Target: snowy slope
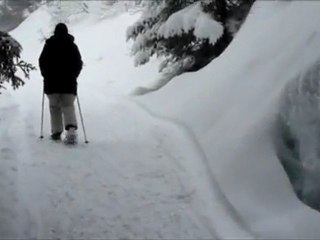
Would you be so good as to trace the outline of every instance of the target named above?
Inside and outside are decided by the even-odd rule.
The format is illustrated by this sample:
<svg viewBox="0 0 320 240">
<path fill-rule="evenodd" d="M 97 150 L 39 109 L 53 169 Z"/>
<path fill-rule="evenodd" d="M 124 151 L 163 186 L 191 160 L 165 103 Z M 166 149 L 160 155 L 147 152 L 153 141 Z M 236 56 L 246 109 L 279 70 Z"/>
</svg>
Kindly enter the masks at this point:
<svg viewBox="0 0 320 240">
<path fill-rule="evenodd" d="M 209 172 L 213 175 L 225 197 L 253 232 L 264 238 L 319 238 L 320 232 L 318 225 L 320 218 L 319 214 L 298 201 L 277 156 L 273 143 L 273 126 L 279 110 L 280 99 L 287 84 L 309 68 L 320 58 L 320 29 L 318 24 L 319 20 L 320 3 L 315 1 L 262 1 L 256 3 L 247 21 L 233 42 L 224 54 L 204 69 L 196 73 L 188 73 L 177 78 L 166 87 L 157 92 L 138 99 L 156 113 L 175 120 L 190 130 L 195 137 L 204 153 L 203 164 L 208 166 Z M 166 101 L 171 97 L 174 101 Z"/>
<path fill-rule="evenodd" d="M 42 80 L 39 71 L 33 73 L 25 87 L 16 91 L 6 91 L 1 97 L 0 109 L 2 126 L 0 137 L 0 188 L 3 193 L 0 197 L 0 237 L 5 238 L 61 238 L 104 239 L 117 238 L 178 239 L 247 238 L 319 238 L 320 230 L 317 226 L 320 218 L 319 214 L 298 201 L 273 148 L 272 131 L 283 89 L 288 83 L 320 57 L 320 43 L 318 26 L 320 3 L 314 2 L 261 1 L 256 4 L 248 20 L 234 41 L 223 55 L 201 71 L 182 75 L 157 92 L 140 97 L 133 98 L 128 96 L 136 87 L 147 85 L 157 77 L 156 61 L 141 68 L 134 68 L 125 39 L 126 27 L 138 18 L 139 14 L 124 14 L 98 22 L 88 19 L 69 26 L 83 55 L 85 66 L 79 80 L 79 93 L 90 143 L 86 145 L 82 143 L 76 148 L 69 148 L 49 141 L 48 108 L 45 117 L 45 140 L 39 141 Z M 32 15 L 17 29 L 11 33 L 24 47 L 24 58 L 36 65 L 43 43 L 43 36 L 49 36 L 51 23 L 47 10 L 44 6 Z"/>
</svg>

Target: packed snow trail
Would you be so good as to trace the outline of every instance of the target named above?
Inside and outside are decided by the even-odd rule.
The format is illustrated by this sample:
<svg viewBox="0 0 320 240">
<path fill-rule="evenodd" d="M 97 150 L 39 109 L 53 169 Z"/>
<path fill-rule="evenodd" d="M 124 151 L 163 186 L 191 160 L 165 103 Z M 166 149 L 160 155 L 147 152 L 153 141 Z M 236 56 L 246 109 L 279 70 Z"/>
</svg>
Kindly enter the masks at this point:
<svg viewBox="0 0 320 240">
<path fill-rule="evenodd" d="M 94 115 L 88 123 L 93 126 L 101 126 L 95 130 L 91 129 L 92 140 L 90 145 L 81 144 L 75 148 L 69 148 L 60 143 L 54 143 L 47 139 L 38 141 L 36 128 L 32 109 L 25 109 L 18 114 L 22 121 L 8 126 L 11 132 L 17 131 L 13 140 L 18 146 L 18 192 L 20 201 L 28 216 L 25 226 L 34 226 L 25 229 L 21 236 L 31 238 L 83 238 L 88 239 L 103 238 L 183 238 L 187 236 L 193 238 L 212 238 L 212 233 L 205 228 L 194 213 L 192 205 L 197 191 L 192 184 L 188 184 L 188 176 L 178 160 L 188 158 L 197 159 L 192 150 L 173 151 L 172 147 L 188 145 L 175 127 L 155 121 L 142 114 L 137 114 L 138 110 L 132 105 L 120 103 L 115 103 L 105 106 L 105 112 L 112 115 L 106 119 Z"/>
<path fill-rule="evenodd" d="M 11 139 L 15 147 L 9 146 L 6 151 L 16 152 L 17 167 L 12 169 L 18 180 L 11 179 L 17 186 L 16 198 L 19 202 L 20 212 L 16 215 L 20 221 L 20 225 L 15 230 L 17 235 L 1 235 L 7 237 L 17 236 L 24 238 L 61 238 L 65 239 L 76 238 L 92 239 L 97 238 L 188 238 L 201 239 L 217 237 L 221 229 L 216 231 L 211 218 L 215 219 L 214 215 L 208 216 L 208 212 L 219 213 L 224 203 L 217 200 L 215 196 L 207 200 L 208 191 L 212 186 L 204 168 L 193 163 L 201 159 L 190 138 L 175 125 L 165 121 L 158 120 L 127 100 L 112 99 L 104 107 L 103 118 L 98 111 L 90 110 L 89 126 L 98 126 L 89 130 L 93 137 L 89 146 L 83 143 L 76 147 L 67 147 L 63 144 L 50 141 L 47 136 L 43 141 L 38 138 L 37 119 L 40 111 L 34 108 L 35 104 L 27 104 L 23 99 L 36 102 L 38 98 L 32 98 L 26 87 L 26 91 L 19 91 L 19 110 L 14 115 L 16 119 L 6 124 L 7 131 L 11 133 Z M 229 231 L 248 236 L 240 227 L 234 226 Z M 226 215 L 226 221 L 232 222 Z"/>
</svg>

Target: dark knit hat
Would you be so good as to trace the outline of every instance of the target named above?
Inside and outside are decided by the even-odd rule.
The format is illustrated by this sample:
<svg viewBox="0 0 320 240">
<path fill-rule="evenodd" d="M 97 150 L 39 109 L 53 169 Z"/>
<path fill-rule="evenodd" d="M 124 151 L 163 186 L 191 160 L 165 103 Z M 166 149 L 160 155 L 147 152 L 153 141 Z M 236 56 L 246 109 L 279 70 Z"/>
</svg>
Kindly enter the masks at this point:
<svg viewBox="0 0 320 240">
<path fill-rule="evenodd" d="M 58 23 L 55 28 L 54 33 L 56 35 L 64 35 L 68 34 L 68 30 L 67 26 L 63 23 Z"/>
</svg>

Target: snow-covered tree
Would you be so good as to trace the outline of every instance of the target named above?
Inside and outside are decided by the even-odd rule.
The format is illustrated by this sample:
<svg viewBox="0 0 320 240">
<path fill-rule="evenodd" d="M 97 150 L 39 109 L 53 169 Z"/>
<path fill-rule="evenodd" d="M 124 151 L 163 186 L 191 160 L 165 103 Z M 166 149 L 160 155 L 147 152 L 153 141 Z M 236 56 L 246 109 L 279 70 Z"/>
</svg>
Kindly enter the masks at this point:
<svg viewBox="0 0 320 240">
<path fill-rule="evenodd" d="M 49 1 L 48 5 L 49 7 L 50 14 L 52 15 L 54 23 L 63 22 L 68 23 L 73 17 L 88 13 L 88 6 L 86 2 L 87 1 L 82 0 L 74 1 L 63 1 L 59 0 L 57 1 Z"/>
<path fill-rule="evenodd" d="M 127 30 L 127 39 L 135 40 L 132 47 L 132 52 L 135 57 L 135 65 L 140 65 L 148 62 L 151 56 L 155 55 L 164 59 L 160 67 L 160 71 L 173 66 L 177 74 L 186 71 L 198 70 L 207 64 L 213 59 L 221 54 L 228 45 L 244 20 L 254 0 L 156 0 L 154 1 L 142 1 L 145 6 L 145 10 L 139 20 Z"/>
<path fill-rule="evenodd" d="M 29 14 L 40 6 L 41 0 L 26 0 L 22 1 L 14 0 L 0 0 L 0 29 L 7 31 L 11 30 L 20 24 Z"/>
<path fill-rule="evenodd" d="M 133 4 L 136 2 L 128 1 L 110 0 L 106 1 L 96 0 L 82 0 L 72 1 L 54 0 L 48 2 L 49 10 L 53 18 L 53 24 L 60 22 L 68 23 L 81 21 L 81 20 L 86 18 L 89 15 L 97 20 L 117 14 L 124 11 Z"/>
<path fill-rule="evenodd" d="M 4 82 L 9 82 L 12 86 L 15 89 L 23 85 L 24 81 L 20 77 L 16 75 L 17 70 L 21 70 L 24 74 L 26 78 L 29 78 L 30 71 L 36 68 L 30 64 L 25 62 L 20 59 L 20 56 L 22 49 L 21 45 L 7 33 L 0 31 L 0 88 L 4 88 Z"/>
</svg>

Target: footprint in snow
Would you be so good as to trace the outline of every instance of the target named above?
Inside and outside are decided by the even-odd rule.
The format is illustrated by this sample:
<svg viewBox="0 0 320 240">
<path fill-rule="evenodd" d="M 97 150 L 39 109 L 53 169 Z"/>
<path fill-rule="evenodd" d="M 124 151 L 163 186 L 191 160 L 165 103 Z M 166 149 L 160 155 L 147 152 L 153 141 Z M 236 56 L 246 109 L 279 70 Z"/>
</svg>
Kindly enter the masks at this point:
<svg viewBox="0 0 320 240">
<path fill-rule="evenodd" d="M 15 155 L 14 151 L 12 149 L 8 148 L 2 148 L 0 151 L 0 159 L 9 160 L 9 159 L 13 159 Z"/>
</svg>

